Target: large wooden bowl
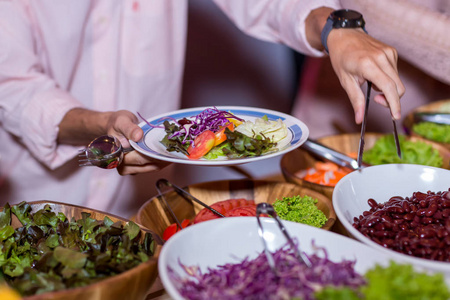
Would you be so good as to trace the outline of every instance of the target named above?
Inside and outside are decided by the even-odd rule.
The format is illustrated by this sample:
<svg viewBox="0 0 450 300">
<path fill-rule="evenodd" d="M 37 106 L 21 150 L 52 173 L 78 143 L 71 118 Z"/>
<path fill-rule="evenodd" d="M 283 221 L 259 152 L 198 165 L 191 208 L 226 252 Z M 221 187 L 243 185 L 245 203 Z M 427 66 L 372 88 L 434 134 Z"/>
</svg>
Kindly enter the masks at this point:
<svg viewBox="0 0 450 300">
<path fill-rule="evenodd" d="M 141 226 L 141 233 L 149 232 L 153 234 L 158 244 L 156 248 L 154 256 L 147 261 L 125 272 L 84 287 L 70 289 L 46 293 L 22 298 L 24 300 L 86 300 L 90 299 L 101 300 L 144 299 L 157 276 L 157 262 L 162 245 L 162 241 L 160 237 L 155 235 L 155 233 Z M 126 219 L 99 211 L 74 205 L 50 201 L 35 201 L 30 203 L 33 212 L 42 209 L 48 203 L 54 212 L 63 212 L 69 219 L 73 218 L 78 219 L 82 218 L 81 212 L 90 213 L 92 218 L 102 220 L 107 215 L 112 221 L 116 222 L 120 221 L 124 224 L 128 222 Z M 17 228 L 23 226 L 14 215 L 12 221 L 12 227 Z M 4 209 L 0 207 L 0 212 Z"/>
<path fill-rule="evenodd" d="M 431 141 L 419 135 L 412 130 L 414 117 L 413 118 L 414 113 L 419 112 L 450 112 L 450 99 L 444 100 L 436 101 L 426 105 L 418 107 L 413 110 L 404 118 L 403 123 L 404 128 L 406 132 L 412 136 L 426 140 Z M 442 143 L 436 142 L 445 147 L 450 150 L 450 143 Z"/>
<path fill-rule="evenodd" d="M 326 195 L 331 201 L 334 187 L 327 186 L 309 182 L 302 179 L 298 176 L 299 172 L 303 171 L 310 167 L 313 167 L 315 162 L 319 160 L 308 153 L 300 148 L 299 148 L 284 155 L 281 160 L 280 165 L 285 180 L 316 191 Z M 357 153 L 359 145 L 360 135 L 359 133 L 352 133 L 348 134 L 343 134 L 324 137 L 317 140 L 318 142 L 335 150 L 346 154 L 353 153 Z M 415 137 L 408 137 L 406 138 L 412 141 L 422 141 L 432 145 L 436 149 L 437 149 L 443 158 L 443 167 L 449 170 L 450 156 L 450 151 L 441 145 L 440 144 Z M 384 133 L 365 133 L 365 150 L 372 148 L 376 141 L 376 140 L 385 135 Z"/>
<path fill-rule="evenodd" d="M 283 182 L 276 182 L 260 180 L 245 180 L 229 180 L 208 182 L 191 185 L 184 189 L 203 202 L 210 205 L 216 202 L 233 198 L 244 198 L 250 200 L 255 200 L 255 203 L 267 202 L 272 203 L 277 199 L 299 195 L 303 196 L 308 195 L 314 198 L 318 199 L 317 207 L 324 212 L 328 220 L 321 229 L 329 230 L 333 225 L 336 219 L 335 213 L 330 200 L 322 194 L 316 192 L 291 183 Z M 139 210 L 136 217 L 137 222 L 161 235 L 167 227 L 174 222 L 169 211 L 160 196 L 155 196 L 144 204 Z M 192 219 L 203 207 L 184 198 L 172 190 L 163 194 L 165 198 L 179 220 L 188 219 Z"/>
</svg>

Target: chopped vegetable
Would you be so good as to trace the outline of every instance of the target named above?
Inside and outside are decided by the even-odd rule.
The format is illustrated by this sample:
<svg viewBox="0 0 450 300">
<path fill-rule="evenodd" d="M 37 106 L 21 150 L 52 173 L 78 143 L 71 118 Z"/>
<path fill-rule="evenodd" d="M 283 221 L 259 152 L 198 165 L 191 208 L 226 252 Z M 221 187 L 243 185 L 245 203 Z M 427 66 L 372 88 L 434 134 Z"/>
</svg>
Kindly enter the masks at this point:
<svg viewBox="0 0 450 300">
<path fill-rule="evenodd" d="M 139 226 L 130 221 L 125 225 L 119 222 L 115 223 L 107 217 L 102 220 L 92 219 L 89 213 L 82 212 L 82 218 L 78 220 L 68 220 L 64 214 L 52 212 L 50 204 L 32 214 L 30 205 L 26 201 L 12 207 L 7 204 L 0 216 L 0 270 L 8 284 L 25 296 L 77 287 L 85 286 L 130 269 L 147 260 L 154 253 L 155 243 L 151 234 L 146 233 L 141 243 L 141 232 Z M 11 231 L 11 214 L 15 214 L 23 226 Z"/>
<path fill-rule="evenodd" d="M 205 155 L 214 147 L 216 138 L 214 133 L 213 132 L 209 130 L 205 130 L 195 138 L 194 142 L 190 144 L 187 150 L 188 154 L 189 152 L 188 158 L 191 159 L 198 159 L 204 156 Z"/>
<path fill-rule="evenodd" d="M 192 224 L 191 220 L 187 219 L 184 219 L 181 223 L 182 228 L 178 228 L 180 227 L 175 223 L 173 223 L 167 227 L 163 233 L 163 234 L 162 238 L 166 241 L 176 233 L 181 230 L 191 225 Z"/>
<path fill-rule="evenodd" d="M 302 179 L 310 182 L 322 185 L 334 187 L 340 179 L 351 172 L 349 169 L 342 168 L 335 164 L 331 162 L 322 162 L 319 161 L 315 162 L 314 167 L 309 168 L 298 173 L 297 176 Z"/>
<path fill-rule="evenodd" d="M 308 267 L 296 257 L 295 252 L 286 245 L 273 253 L 277 274 L 273 272 L 268 263 L 267 258 L 263 251 L 254 259 L 245 258 L 241 263 L 221 265 L 213 269 L 209 269 L 203 275 L 197 266 L 185 266 L 180 262 L 189 277 L 181 278 L 170 269 L 170 274 L 182 296 L 189 299 L 312 299 L 313 293 L 326 285 L 345 286 L 355 289 L 364 284 L 365 279 L 354 270 L 355 261 L 345 260 L 337 263 L 329 260 L 327 254 L 323 257 L 313 254 L 309 256 L 313 267 Z"/>
<path fill-rule="evenodd" d="M 248 121 L 244 122 L 236 128 L 236 132 L 237 131 L 245 135 L 253 138 L 257 138 L 257 136 L 263 136 L 269 138 L 273 143 L 277 143 L 284 139 L 287 135 L 288 131 L 286 126 L 281 119 L 274 121 L 268 120 L 267 115 L 262 118 L 257 118 L 254 122 Z"/>
<path fill-rule="evenodd" d="M 227 127 L 230 131 L 234 131 L 234 126 L 231 122 L 225 126 L 221 129 L 215 132 L 215 141 L 214 146 L 217 146 L 221 144 L 227 140 L 227 136 L 225 134 L 225 130 Z"/>
<path fill-rule="evenodd" d="M 404 135 L 400 135 L 399 137 L 402 153 L 402 159 L 398 157 L 393 135 L 385 135 L 377 140 L 372 148 L 364 152 L 363 157 L 363 161 L 369 164 L 374 165 L 397 163 L 402 163 L 417 164 L 438 167 L 442 167 L 443 163 L 443 159 L 438 150 L 434 149 L 431 145 L 421 141 L 408 141 Z"/>
<path fill-rule="evenodd" d="M 321 210 L 317 208 L 316 204 L 318 200 L 306 195 L 302 197 L 298 195 L 293 197 L 283 197 L 282 200 L 277 200 L 272 204 L 276 212 L 281 219 L 305 224 L 316 227 L 320 228 L 327 222 L 327 218 Z"/>
<path fill-rule="evenodd" d="M 443 143 L 450 143 L 450 125 L 442 124 L 438 124 L 430 122 L 419 122 L 421 123 L 414 124 L 412 128 L 415 133 L 430 140 Z"/>
<path fill-rule="evenodd" d="M 399 299 L 418 300 L 428 299 L 429 300 L 440 300 L 449 299 L 450 292 L 445 282 L 444 276 L 440 273 L 431 275 L 423 272 L 415 271 L 411 265 L 405 264 L 401 264 L 391 261 L 388 267 L 384 267 L 377 265 L 366 272 L 365 277 L 368 283 L 362 286 L 356 291 L 346 288 L 342 289 L 333 287 L 329 287 L 315 294 L 317 300 L 363 299 L 368 300 L 395 300 Z M 360 294 L 361 298 L 357 296 Z"/>
</svg>

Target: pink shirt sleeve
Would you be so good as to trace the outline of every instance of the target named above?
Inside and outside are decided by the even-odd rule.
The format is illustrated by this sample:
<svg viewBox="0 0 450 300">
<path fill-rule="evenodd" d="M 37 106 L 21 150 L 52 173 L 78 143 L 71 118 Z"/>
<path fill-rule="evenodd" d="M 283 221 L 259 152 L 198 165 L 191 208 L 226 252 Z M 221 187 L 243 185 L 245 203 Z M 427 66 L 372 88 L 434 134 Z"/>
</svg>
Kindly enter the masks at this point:
<svg viewBox="0 0 450 300">
<path fill-rule="evenodd" d="M 312 56 L 323 56 L 324 52 L 318 50 L 311 47 L 306 38 L 305 29 L 305 21 L 310 12 L 315 9 L 321 7 L 329 7 L 335 9 L 342 8 L 338 0 L 288 0 L 284 1 L 264 0 L 214 0 L 215 3 L 229 16 L 240 29 L 250 35 L 263 40 L 282 43 L 304 54 Z"/>
<path fill-rule="evenodd" d="M 448 0 L 430 0 L 426 1 L 418 0 L 342 0 L 342 5 L 359 11 L 363 14 L 366 21 L 366 28 L 371 35 L 379 40 L 396 48 L 399 54 L 403 59 L 444 83 L 450 84 L 450 60 L 448 59 L 450 51 L 450 34 L 447 32 L 450 27 L 450 5 L 448 5 Z"/>
<path fill-rule="evenodd" d="M 58 131 L 58 125 L 68 110 L 82 105 L 67 93 L 58 88 L 58 84 L 44 74 L 36 54 L 39 48 L 32 36 L 39 33 L 33 31 L 33 27 L 28 16 L 24 15 L 24 9 L 19 7 L 18 2 L 10 1 L 0 1 L 0 56 L 0 114 L 3 128 L 20 140 L 38 160 L 51 168 L 55 168 L 61 165 L 76 154 L 77 148 L 68 146 L 58 146 L 56 142 Z"/>
</svg>

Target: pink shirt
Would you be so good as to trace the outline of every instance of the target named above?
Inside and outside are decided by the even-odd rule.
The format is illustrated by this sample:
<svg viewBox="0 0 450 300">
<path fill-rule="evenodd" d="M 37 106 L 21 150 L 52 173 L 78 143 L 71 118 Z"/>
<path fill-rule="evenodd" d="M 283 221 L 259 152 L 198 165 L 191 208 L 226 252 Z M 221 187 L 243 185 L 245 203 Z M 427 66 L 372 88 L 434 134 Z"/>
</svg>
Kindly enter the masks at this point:
<svg viewBox="0 0 450 300">
<path fill-rule="evenodd" d="M 80 168 L 74 158 L 80 148 L 56 144 L 58 125 L 67 111 L 75 107 L 82 107 L 102 111 L 125 109 L 148 117 L 179 108 L 186 39 L 187 15 L 187 0 L 100 0 L 96 1 L 50 0 L 2 0 L 0 5 L 0 99 L 0 205 L 42 199 L 72 203 L 128 216 L 136 212 L 136 208 L 155 193 L 147 187 L 155 185 L 147 175 L 120 177 L 116 171 L 93 168 Z M 263 0 L 215 0 L 221 9 L 245 32 L 261 39 L 286 44 L 307 55 L 318 56 L 324 55 L 307 44 L 305 36 L 304 20 L 311 10 L 323 6 L 339 8 L 338 0 L 289 0 L 285 1 Z"/>
</svg>

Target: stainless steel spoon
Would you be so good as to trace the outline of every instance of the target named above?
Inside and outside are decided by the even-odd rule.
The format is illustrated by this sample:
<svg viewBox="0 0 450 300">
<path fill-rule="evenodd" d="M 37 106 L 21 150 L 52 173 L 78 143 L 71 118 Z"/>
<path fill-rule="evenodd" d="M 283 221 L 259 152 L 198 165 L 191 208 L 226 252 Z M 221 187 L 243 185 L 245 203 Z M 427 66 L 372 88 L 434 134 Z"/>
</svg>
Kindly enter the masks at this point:
<svg viewBox="0 0 450 300">
<path fill-rule="evenodd" d="M 133 148 L 123 148 L 119 140 L 113 136 L 105 135 L 96 138 L 92 141 L 89 144 L 85 149 L 80 150 L 79 159 L 79 166 L 95 166 L 106 169 L 111 169 L 115 168 L 122 162 L 124 154 L 129 152 L 133 150 Z"/>
</svg>

